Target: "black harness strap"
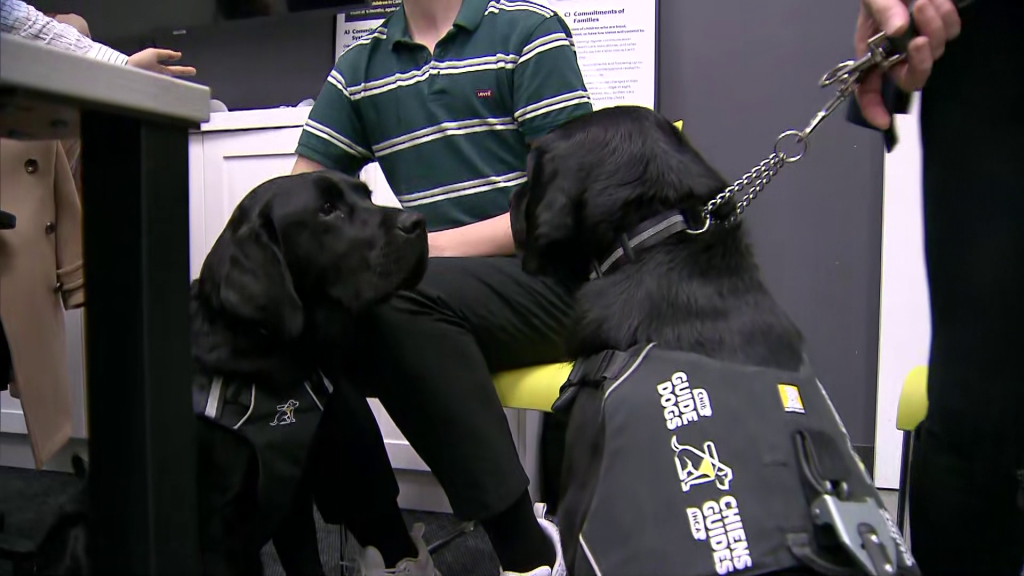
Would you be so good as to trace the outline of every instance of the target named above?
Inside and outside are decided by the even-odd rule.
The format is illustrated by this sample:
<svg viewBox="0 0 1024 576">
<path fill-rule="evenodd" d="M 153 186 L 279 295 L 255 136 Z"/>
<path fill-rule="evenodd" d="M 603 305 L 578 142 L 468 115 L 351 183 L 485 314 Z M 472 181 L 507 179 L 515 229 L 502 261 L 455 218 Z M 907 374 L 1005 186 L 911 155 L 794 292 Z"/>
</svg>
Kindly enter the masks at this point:
<svg viewBox="0 0 1024 576">
<path fill-rule="evenodd" d="M 559 396 L 552 406 L 552 412 L 560 414 L 567 414 L 578 392 L 580 386 L 587 386 L 599 388 L 607 381 L 616 379 L 637 359 L 637 354 L 611 350 L 607 350 L 599 354 L 579 359 L 575 363 L 567 379 L 561 386 Z"/>
</svg>

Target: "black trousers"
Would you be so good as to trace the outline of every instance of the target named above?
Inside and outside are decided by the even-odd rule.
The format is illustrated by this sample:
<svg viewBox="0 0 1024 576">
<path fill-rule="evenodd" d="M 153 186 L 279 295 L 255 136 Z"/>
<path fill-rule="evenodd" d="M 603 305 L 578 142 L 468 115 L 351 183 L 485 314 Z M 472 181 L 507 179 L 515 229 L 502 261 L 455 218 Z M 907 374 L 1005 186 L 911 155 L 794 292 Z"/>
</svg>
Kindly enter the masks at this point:
<svg viewBox="0 0 1024 576">
<path fill-rule="evenodd" d="M 469 520 L 483 519 L 504 510 L 529 487 L 491 377 L 494 372 L 565 360 L 562 341 L 572 313 L 572 289 L 553 280 L 525 275 L 517 258 L 511 257 L 433 258 L 420 285 L 363 316 L 358 322 L 356 342 L 337 354 L 339 359 L 327 377 L 337 384 L 323 420 L 334 429 L 320 437 L 329 446 L 334 438 L 341 440 L 333 447 L 320 446 L 315 462 L 358 463 L 359 475 L 347 474 L 346 488 L 324 486 L 318 493 L 333 492 L 338 495 L 318 497 L 318 508 L 335 508 L 349 522 L 380 501 L 397 497 L 398 490 L 379 430 L 367 434 L 365 430 L 376 426 L 365 400 L 352 394 L 352 390 L 379 399 L 406 438 L 440 481 L 457 516 Z M 357 493 L 356 502 L 345 502 Z M 330 471 L 322 477 L 338 476 Z"/>
<path fill-rule="evenodd" d="M 924 574 L 1020 574 L 1024 563 L 1024 511 L 1017 507 L 1017 470 L 1024 468 L 1024 377 L 1019 367 L 1024 339 L 1024 185 L 1017 168 L 1024 153 L 1024 101 L 1018 89 L 1009 87 L 1024 78 L 1024 45 L 1017 29 L 1024 13 L 1023 3 L 983 0 L 962 11 L 962 35 L 947 47 L 922 95 L 922 131 L 926 256 L 929 278 L 933 331 L 929 376 L 929 412 L 912 460 L 910 517 L 912 547 Z"/>
</svg>

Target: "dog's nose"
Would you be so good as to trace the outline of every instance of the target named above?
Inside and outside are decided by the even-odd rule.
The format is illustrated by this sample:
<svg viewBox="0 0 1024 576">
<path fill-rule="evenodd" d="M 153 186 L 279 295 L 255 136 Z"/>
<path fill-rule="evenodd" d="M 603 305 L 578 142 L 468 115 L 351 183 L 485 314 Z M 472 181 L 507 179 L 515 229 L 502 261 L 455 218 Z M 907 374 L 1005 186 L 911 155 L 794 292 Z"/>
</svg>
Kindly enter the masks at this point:
<svg viewBox="0 0 1024 576">
<path fill-rule="evenodd" d="M 400 231 L 408 235 L 411 235 L 422 232 L 426 226 L 424 216 L 414 212 L 404 211 L 398 217 L 397 222 L 397 226 Z"/>
</svg>

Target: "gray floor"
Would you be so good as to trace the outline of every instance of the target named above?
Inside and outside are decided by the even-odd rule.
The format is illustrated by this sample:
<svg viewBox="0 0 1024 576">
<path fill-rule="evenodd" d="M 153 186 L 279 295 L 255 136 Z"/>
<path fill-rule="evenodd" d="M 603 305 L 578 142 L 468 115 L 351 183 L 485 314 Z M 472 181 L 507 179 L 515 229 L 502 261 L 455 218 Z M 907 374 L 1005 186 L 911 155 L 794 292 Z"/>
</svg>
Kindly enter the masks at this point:
<svg viewBox="0 0 1024 576">
<path fill-rule="evenodd" d="M 435 563 L 440 573 L 461 576 L 497 576 L 499 565 L 484 534 L 478 529 L 455 540 L 447 546 L 434 554 Z M 428 545 L 449 531 L 458 527 L 460 523 L 451 515 L 416 512 L 406 512 L 406 523 L 423 522 L 427 528 L 425 539 Z M 340 548 L 340 536 L 337 528 L 319 523 L 321 553 L 329 576 L 339 576 L 341 572 L 337 560 Z M 272 547 L 268 546 L 264 553 L 264 561 L 268 576 L 284 576 Z M 895 517 L 897 508 L 897 492 L 893 490 L 882 490 L 882 497 L 891 514 Z"/>
<path fill-rule="evenodd" d="M 884 502 L 887 508 L 895 519 L 897 512 L 898 492 L 894 490 L 880 490 Z"/>
<path fill-rule="evenodd" d="M 80 487 L 79 481 L 69 474 L 57 472 L 39 472 L 20 468 L 0 467 L 0 509 L 5 515 L 4 534 L 21 540 L 33 542 L 39 539 L 53 520 L 62 501 L 74 490 Z M 460 576 L 494 576 L 498 574 L 499 564 L 484 533 L 474 529 L 433 554 L 435 564 L 442 574 Z M 462 524 L 451 515 L 409 511 L 404 514 L 408 525 L 421 521 L 425 526 L 425 541 L 429 546 Z M 341 575 L 340 556 L 340 532 L 338 527 L 325 525 L 318 517 L 321 556 L 328 576 Z M 272 547 L 268 546 L 263 555 L 268 576 L 284 576 Z M 10 575 L 13 569 L 8 562 L 0 559 L 0 576 Z"/>
<path fill-rule="evenodd" d="M 436 567 L 443 575 L 468 576 L 497 576 L 499 572 L 499 564 L 484 533 L 478 529 L 456 539 L 433 555 Z M 426 526 L 425 541 L 429 545 L 451 530 L 456 529 L 460 523 L 451 515 L 406 511 L 406 523 L 423 522 Z M 318 518 L 321 553 L 328 576 L 341 576 L 341 569 L 337 560 L 340 556 L 340 536 L 338 528 L 322 524 Z M 272 547 L 268 546 L 264 551 L 264 564 L 267 568 L 266 576 L 284 576 Z M 881 490 L 882 497 L 888 510 L 895 518 L 897 509 L 897 492 L 893 490 Z"/>
<path fill-rule="evenodd" d="M 437 551 L 432 555 L 436 567 L 443 575 L 464 576 L 499 576 L 499 563 L 484 533 L 477 529 L 461 536 Z M 425 526 L 424 540 L 429 546 L 451 532 L 457 530 L 462 523 L 450 515 L 411 511 L 405 511 L 406 523 L 410 525 L 416 522 L 422 522 Z M 321 556 L 327 576 L 342 576 L 340 561 L 340 531 L 338 527 L 323 524 L 317 517 Z M 271 544 L 262 552 L 266 576 L 285 576 Z"/>
<path fill-rule="evenodd" d="M 42 472 L 0 467 L 0 509 L 7 513 L 7 531 L 29 538 L 45 529 L 62 497 L 79 484 L 70 474 Z M 460 537 L 433 554 L 435 564 L 441 573 L 450 576 L 498 576 L 498 562 L 484 533 L 478 529 Z M 410 511 L 405 514 L 407 524 L 422 522 L 426 527 L 425 540 L 429 545 L 459 526 L 460 522 L 450 515 Z M 328 576 L 341 576 L 340 535 L 338 527 L 325 525 L 318 519 L 321 553 Z M 263 553 L 268 576 L 284 576 L 272 547 L 268 547 Z M 884 490 L 881 495 L 892 514 L 896 516 L 896 491 Z M 0 576 L 10 574 L 10 568 L 5 561 L 0 561 Z"/>
<path fill-rule="evenodd" d="M 434 564 L 441 574 L 460 576 L 498 576 L 499 572 L 498 560 L 485 535 L 478 529 L 459 538 L 434 553 Z M 422 522 L 427 528 L 424 539 L 428 545 L 450 531 L 457 528 L 460 524 L 453 516 L 427 512 L 406 511 L 406 522 L 411 525 L 415 522 Z M 321 543 L 321 553 L 328 576 L 341 576 L 341 568 L 338 562 L 341 538 L 337 527 L 324 525 L 317 517 L 317 521 Z M 263 550 L 263 564 L 266 568 L 266 576 L 285 576 L 271 545 Z M 882 490 L 882 498 L 895 519 L 896 516 L 897 491 L 893 490 Z"/>
</svg>

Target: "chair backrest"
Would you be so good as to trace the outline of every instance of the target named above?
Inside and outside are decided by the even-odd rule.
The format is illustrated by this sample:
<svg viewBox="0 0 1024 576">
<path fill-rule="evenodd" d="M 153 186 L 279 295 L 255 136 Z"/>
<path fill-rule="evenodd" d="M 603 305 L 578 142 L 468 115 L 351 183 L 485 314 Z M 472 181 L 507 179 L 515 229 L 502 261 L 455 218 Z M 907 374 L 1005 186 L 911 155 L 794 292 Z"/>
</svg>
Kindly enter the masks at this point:
<svg viewBox="0 0 1024 576">
<path fill-rule="evenodd" d="M 902 387 L 899 399 L 897 413 L 896 428 L 903 431 L 912 431 L 918 426 L 927 414 L 928 407 L 927 388 L 928 368 L 924 366 L 917 366 L 908 374 Z"/>
</svg>

